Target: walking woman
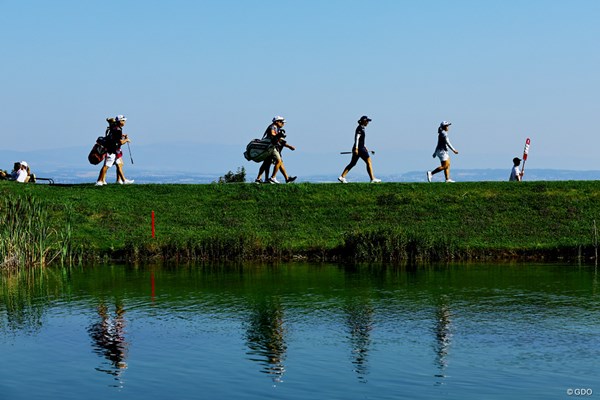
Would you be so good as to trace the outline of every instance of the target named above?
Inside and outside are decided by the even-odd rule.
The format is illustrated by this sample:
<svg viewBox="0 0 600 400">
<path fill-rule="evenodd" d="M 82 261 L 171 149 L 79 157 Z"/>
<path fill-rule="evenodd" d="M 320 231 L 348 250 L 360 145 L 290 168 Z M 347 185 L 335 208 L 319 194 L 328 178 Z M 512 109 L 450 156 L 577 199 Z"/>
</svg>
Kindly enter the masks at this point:
<svg viewBox="0 0 600 400">
<path fill-rule="evenodd" d="M 263 139 L 270 139 L 273 147 L 272 151 L 272 155 L 265 160 L 259 169 L 257 177 L 255 180 L 256 183 L 261 183 L 261 177 L 264 172 L 266 174 L 265 179 L 267 179 L 265 183 L 277 184 L 281 183 L 276 178 L 276 174 L 280 171 L 284 177 L 286 183 L 293 183 L 297 178 L 296 176 L 288 176 L 281 155 L 282 150 L 286 147 L 293 151 L 295 150 L 295 147 L 288 144 L 285 139 L 286 135 L 283 127 L 286 121 L 282 116 L 277 116 L 272 119 L 272 123 L 267 128 L 263 136 Z M 274 163 L 274 168 L 272 176 L 268 180 L 270 165 Z"/>
<path fill-rule="evenodd" d="M 437 157 L 440 159 L 441 165 L 432 171 L 427 171 L 427 178 L 428 182 L 432 182 L 432 176 L 439 172 L 443 171 L 445 176 L 445 181 L 452 184 L 454 181 L 450 179 L 450 163 L 449 150 L 458 155 L 458 151 L 451 144 L 448 137 L 448 133 L 451 122 L 443 121 L 438 129 L 438 140 L 437 145 L 432 157 Z"/>
<path fill-rule="evenodd" d="M 107 153 L 97 181 L 95 186 L 101 186 L 106 185 L 106 175 L 107 171 L 111 166 L 115 165 L 117 170 L 117 183 L 122 184 L 132 184 L 135 180 L 129 180 L 125 178 L 122 167 L 123 166 L 121 145 L 131 142 L 127 135 L 122 132 L 127 119 L 122 115 L 118 115 L 117 117 L 107 119 L 109 126 L 107 130 L 106 142 L 106 147 Z"/>
<path fill-rule="evenodd" d="M 352 158 L 349 164 L 345 168 L 338 180 L 342 183 L 348 183 L 345 177 L 348 173 L 356 164 L 359 158 L 363 160 L 366 164 L 367 170 L 371 183 L 378 183 L 382 181 L 374 177 L 371 160 L 368 150 L 365 145 L 365 129 L 372 120 L 366 116 L 362 116 L 358 122 L 358 126 L 355 131 L 355 136 L 354 145 L 352 151 Z"/>
</svg>

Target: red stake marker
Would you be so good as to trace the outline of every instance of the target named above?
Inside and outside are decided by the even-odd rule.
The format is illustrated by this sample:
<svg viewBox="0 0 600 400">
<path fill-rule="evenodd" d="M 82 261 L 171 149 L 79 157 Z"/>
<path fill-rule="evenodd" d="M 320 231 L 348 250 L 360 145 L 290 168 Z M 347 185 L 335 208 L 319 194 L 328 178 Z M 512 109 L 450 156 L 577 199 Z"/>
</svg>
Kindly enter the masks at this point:
<svg viewBox="0 0 600 400">
<path fill-rule="evenodd" d="M 151 213 L 151 226 L 152 238 L 155 238 L 155 214 L 153 210 Z"/>
</svg>

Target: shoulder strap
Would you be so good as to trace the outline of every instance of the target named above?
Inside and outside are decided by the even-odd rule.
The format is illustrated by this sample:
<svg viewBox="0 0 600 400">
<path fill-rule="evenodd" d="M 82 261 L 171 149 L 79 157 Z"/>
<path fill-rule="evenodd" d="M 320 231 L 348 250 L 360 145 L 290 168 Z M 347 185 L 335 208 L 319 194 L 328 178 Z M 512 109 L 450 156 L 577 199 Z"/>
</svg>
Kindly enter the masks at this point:
<svg viewBox="0 0 600 400">
<path fill-rule="evenodd" d="M 272 128 L 272 124 L 270 125 L 266 128 L 264 133 L 262 139 L 265 139 L 270 138 L 270 132 Z"/>
</svg>

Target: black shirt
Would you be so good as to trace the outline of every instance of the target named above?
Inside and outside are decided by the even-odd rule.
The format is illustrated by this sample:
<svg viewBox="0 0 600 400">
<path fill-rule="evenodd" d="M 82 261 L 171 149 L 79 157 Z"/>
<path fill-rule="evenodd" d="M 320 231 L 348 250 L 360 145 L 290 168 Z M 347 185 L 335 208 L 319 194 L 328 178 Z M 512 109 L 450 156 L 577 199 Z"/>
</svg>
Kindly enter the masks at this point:
<svg viewBox="0 0 600 400">
<path fill-rule="evenodd" d="M 365 128 L 364 126 L 359 124 L 357 128 L 356 127 L 355 135 L 354 148 L 360 149 L 365 147 Z"/>
<path fill-rule="evenodd" d="M 123 134 L 122 127 L 118 126 L 110 126 L 108 134 L 105 141 L 105 145 L 108 153 L 112 154 L 116 153 L 120 150 L 121 146 L 121 141 L 123 138 Z"/>
</svg>

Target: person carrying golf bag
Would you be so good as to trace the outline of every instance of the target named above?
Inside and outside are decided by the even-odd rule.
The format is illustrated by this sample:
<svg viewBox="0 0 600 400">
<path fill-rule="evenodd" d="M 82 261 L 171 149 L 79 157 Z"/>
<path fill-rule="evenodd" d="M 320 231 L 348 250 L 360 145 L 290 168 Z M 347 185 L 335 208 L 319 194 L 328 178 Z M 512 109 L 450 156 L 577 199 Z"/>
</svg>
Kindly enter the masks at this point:
<svg viewBox="0 0 600 400">
<path fill-rule="evenodd" d="M 293 151 L 296 150 L 294 146 L 289 145 L 285 139 L 286 137 L 283 127 L 286 121 L 282 116 L 277 116 L 272 119 L 272 123 L 267 128 L 263 136 L 263 140 L 268 138 L 271 142 L 271 155 L 263 161 L 255 181 L 257 183 L 261 183 L 261 177 L 264 172 L 266 174 L 265 179 L 267 179 L 265 183 L 277 184 L 281 183 L 276 179 L 276 175 L 280 170 L 284 178 L 286 183 L 293 183 L 297 178 L 296 176 L 288 176 L 287 172 L 283 163 L 281 156 L 281 151 L 286 147 Z M 274 168 L 271 177 L 267 178 L 269 174 L 270 164 L 274 164 Z"/>
<path fill-rule="evenodd" d="M 123 163 L 122 159 L 123 155 L 121 148 L 122 144 L 130 143 L 130 140 L 126 134 L 123 134 L 123 128 L 127 120 L 123 115 L 119 115 L 114 118 L 107 118 L 108 125 L 105 141 L 106 153 L 103 166 L 101 170 L 95 186 L 102 186 L 107 184 L 105 180 L 107 171 L 112 165 L 115 165 L 117 170 L 117 183 L 122 184 L 132 184 L 135 180 L 129 180 L 125 178 L 123 171 Z"/>
</svg>

